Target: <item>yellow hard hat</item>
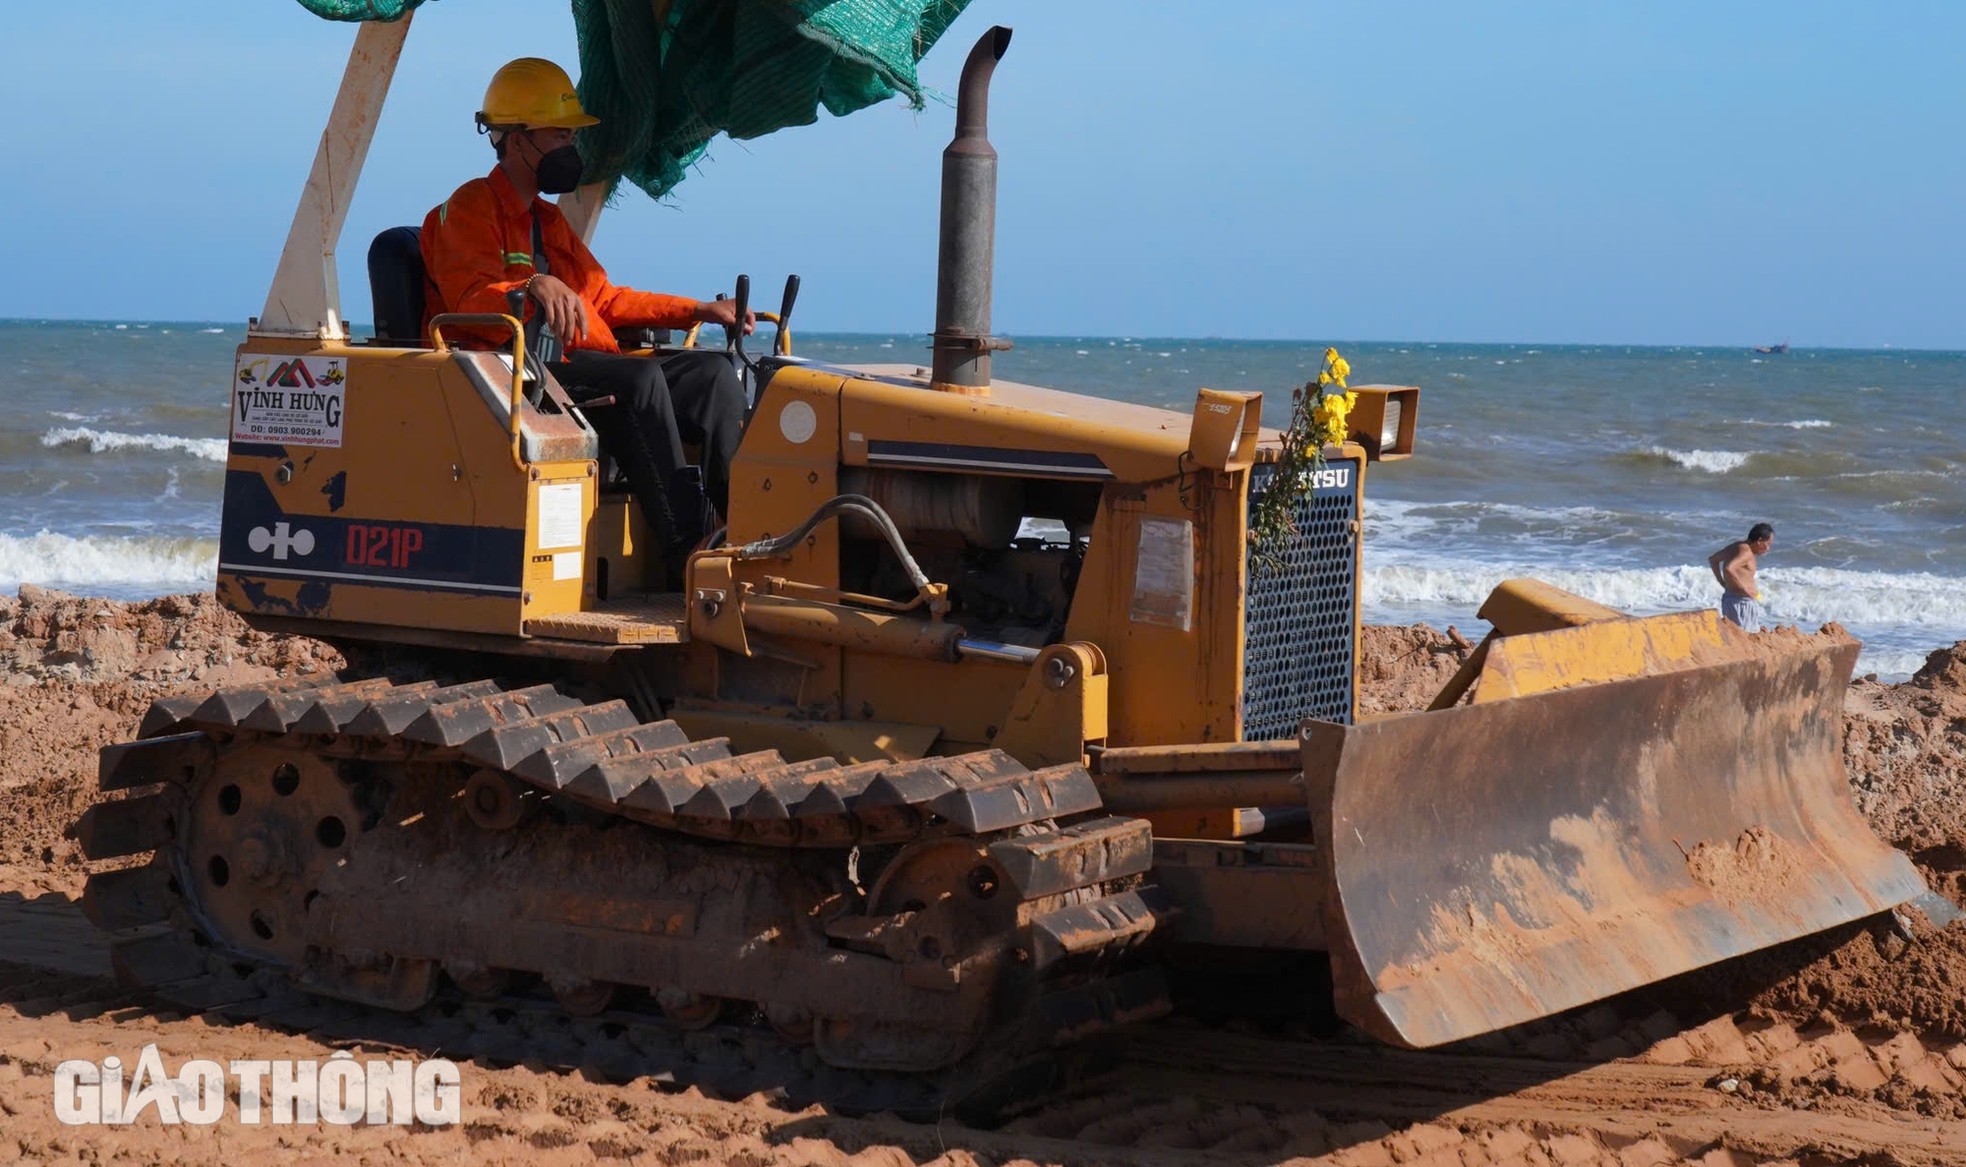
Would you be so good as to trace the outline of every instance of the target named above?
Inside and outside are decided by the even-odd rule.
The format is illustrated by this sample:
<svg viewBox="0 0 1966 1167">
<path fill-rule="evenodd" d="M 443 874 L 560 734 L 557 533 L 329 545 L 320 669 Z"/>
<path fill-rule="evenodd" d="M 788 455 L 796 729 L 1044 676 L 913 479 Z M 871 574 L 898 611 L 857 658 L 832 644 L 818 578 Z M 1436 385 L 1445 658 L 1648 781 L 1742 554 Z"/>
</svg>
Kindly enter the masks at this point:
<svg viewBox="0 0 1966 1167">
<path fill-rule="evenodd" d="M 552 61 L 527 56 L 511 61 L 497 71 L 487 89 L 482 110 L 476 116 L 477 124 L 486 129 L 531 129 L 558 128 L 575 129 L 598 124 L 598 119 L 587 114 L 580 105 L 573 83 L 566 72 Z"/>
</svg>

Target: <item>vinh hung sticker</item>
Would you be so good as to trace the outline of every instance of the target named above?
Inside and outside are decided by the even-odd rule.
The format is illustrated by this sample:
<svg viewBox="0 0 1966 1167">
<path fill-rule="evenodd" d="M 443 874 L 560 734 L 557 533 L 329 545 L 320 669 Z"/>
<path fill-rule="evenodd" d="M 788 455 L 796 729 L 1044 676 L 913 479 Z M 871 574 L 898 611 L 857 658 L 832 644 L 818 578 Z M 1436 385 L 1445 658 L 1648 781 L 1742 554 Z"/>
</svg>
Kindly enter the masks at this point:
<svg viewBox="0 0 1966 1167">
<path fill-rule="evenodd" d="M 346 373 L 344 358 L 251 354 L 239 356 L 233 389 L 231 441 L 336 448 L 342 447 Z"/>
</svg>

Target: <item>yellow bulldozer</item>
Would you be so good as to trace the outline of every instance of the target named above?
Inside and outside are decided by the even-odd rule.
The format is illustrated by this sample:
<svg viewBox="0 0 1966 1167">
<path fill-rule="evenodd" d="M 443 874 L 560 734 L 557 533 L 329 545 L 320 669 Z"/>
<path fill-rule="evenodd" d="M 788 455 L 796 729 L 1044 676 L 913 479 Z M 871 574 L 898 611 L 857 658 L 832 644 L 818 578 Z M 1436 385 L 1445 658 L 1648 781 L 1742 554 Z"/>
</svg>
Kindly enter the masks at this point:
<svg viewBox="0 0 1966 1167">
<path fill-rule="evenodd" d="M 77 828 L 89 856 L 126 862 L 90 878 L 84 906 L 111 938 L 119 975 L 191 1008 L 248 1002 L 272 983 L 408 1012 L 446 997 L 526 997 L 583 1017 L 627 1010 L 681 1029 L 737 1025 L 849 1069 L 933 1074 L 1033 1056 L 1170 1009 L 1164 969 L 1181 952 L 1327 953 L 1336 1013 L 1383 1041 L 1424 1048 L 1514 1025 L 1886 910 L 1928 893 L 1909 861 L 1874 838 L 1851 804 L 1840 756 L 1841 701 L 1859 646 L 1845 638 L 1742 634 L 1707 611 L 1634 619 L 1528 580 L 1504 584 L 1479 613 L 1495 629 L 1428 711 L 1361 718 L 1356 691 L 1363 488 L 1370 470 L 1413 451 L 1419 390 L 1368 386 L 1275 546 L 1255 547 L 1249 513 L 1276 481 L 1280 435 L 1260 427 L 1260 396 L 1202 390 L 1187 414 L 993 379 L 990 291 L 995 175 L 984 97 L 1010 33 L 993 28 L 968 56 L 944 178 L 941 261 L 931 367 L 833 367 L 794 354 L 785 303 L 769 353 L 744 360 L 756 394 L 734 466 L 726 527 L 678 564 L 665 563 L 586 416 L 549 374 L 530 373 L 518 318 L 437 316 L 428 331 L 352 340 L 338 306 L 332 253 L 409 20 L 363 24 L 266 305 L 236 355 L 217 594 L 256 627 L 421 653 L 429 680 L 320 676 L 158 700 L 135 740 L 102 752 L 100 799 Z M 601 201 L 590 187 L 567 199 L 571 222 L 590 233 Z M 496 351 L 452 345 L 459 328 L 507 337 Z"/>
</svg>

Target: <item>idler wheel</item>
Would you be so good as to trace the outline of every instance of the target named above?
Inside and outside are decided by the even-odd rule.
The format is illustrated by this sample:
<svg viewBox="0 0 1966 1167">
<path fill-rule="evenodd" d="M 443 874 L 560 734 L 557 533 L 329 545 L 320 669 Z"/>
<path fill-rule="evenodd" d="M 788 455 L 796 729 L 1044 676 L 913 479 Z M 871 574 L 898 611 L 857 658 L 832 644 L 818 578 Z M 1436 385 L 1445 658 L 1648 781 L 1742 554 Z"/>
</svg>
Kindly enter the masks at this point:
<svg viewBox="0 0 1966 1167">
<path fill-rule="evenodd" d="M 773 1029 L 780 1037 L 793 1044 L 803 1045 L 813 1043 L 815 1022 L 811 1013 L 804 1007 L 780 1003 L 768 1004 L 765 1010 L 766 1018 Z"/>
<path fill-rule="evenodd" d="M 509 991 L 512 981 L 511 970 L 471 964 L 445 965 L 444 971 L 460 991 L 471 997 L 479 999 L 492 999 L 503 996 Z"/>
<path fill-rule="evenodd" d="M 723 998 L 696 994 L 674 987 L 664 987 L 657 992 L 656 1000 L 666 1018 L 683 1028 L 692 1030 L 705 1028 L 714 1023 L 721 1015 L 724 1003 Z"/>
<path fill-rule="evenodd" d="M 604 1012 L 613 1004 L 618 986 L 609 982 L 594 981 L 583 977 L 549 977 L 547 982 L 556 999 L 568 1013 L 577 1016 L 594 1016 Z"/>
<path fill-rule="evenodd" d="M 462 797 L 466 813 L 475 824 L 486 830 L 499 831 L 516 827 L 525 818 L 528 807 L 521 785 L 509 776 L 491 769 L 481 769 L 472 774 L 464 786 Z"/>
</svg>

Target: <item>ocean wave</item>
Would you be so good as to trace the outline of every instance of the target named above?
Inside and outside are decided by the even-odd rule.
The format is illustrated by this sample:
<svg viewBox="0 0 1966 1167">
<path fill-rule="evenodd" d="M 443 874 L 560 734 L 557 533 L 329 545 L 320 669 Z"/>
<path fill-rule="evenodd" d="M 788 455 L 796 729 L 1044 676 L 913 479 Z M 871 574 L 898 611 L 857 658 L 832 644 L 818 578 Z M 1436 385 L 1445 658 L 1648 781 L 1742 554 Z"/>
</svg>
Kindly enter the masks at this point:
<svg viewBox="0 0 1966 1167">
<path fill-rule="evenodd" d="M 1654 446 L 1644 451 L 1647 455 L 1668 460 L 1684 469 L 1717 474 L 1726 474 L 1744 465 L 1752 455 L 1748 453 L 1735 451 L 1683 450 Z"/>
<path fill-rule="evenodd" d="M 13 589 L 23 582 L 89 593 L 111 593 L 158 588 L 166 590 L 188 586 L 210 587 L 216 571 L 217 540 L 186 537 L 150 537 L 122 538 L 98 536 L 74 537 L 45 531 L 32 536 L 0 535 L 0 584 Z"/>
<path fill-rule="evenodd" d="M 1753 419 L 1744 419 L 1739 424 L 1756 426 L 1801 429 L 1831 428 L 1836 423 L 1823 419 L 1810 418 L 1790 421 L 1769 421 Z"/>
<path fill-rule="evenodd" d="M 1585 505 L 1535 505 L 1467 500 L 1428 501 L 1372 499 L 1366 503 L 1364 518 L 1367 556 L 1381 551 L 1408 552 L 1424 556 L 1431 550 L 1440 550 L 1439 541 L 1478 537 L 1486 541 L 1558 538 L 1568 542 L 1593 543 L 1609 539 L 1639 539 L 1655 535 L 1664 528 L 1679 530 L 1717 520 L 1730 529 L 1737 516 L 1684 509 L 1670 516 Z"/>
<path fill-rule="evenodd" d="M 1894 682 L 1906 679 L 1923 667 L 1931 651 L 1882 647 L 1867 643 L 1860 655 L 1855 675 L 1875 674 L 1883 681 Z"/>
<path fill-rule="evenodd" d="M 1365 603 L 1467 610 L 1469 617 L 1501 580 L 1525 576 L 1537 578 L 1598 603 L 1636 614 L 1713 607 L 1718 603 L 1718 586 L 1704 565 L 1594 570 L 1554 570 L 1517 564 L 1489 566 L 1397 564 L 1367 568 L 1363 582 Z M 1952 636 L 1966 635 L 1966 580 L 1927 573 L 1894 573 L 1811 567 L 1765 569 L 1759 574 L 1764 586 L 1764 605 L 1773 621 L 1809 625 L 1827 622 L 1941 630 Z"/>
<path fill-rule="evenodd" d="M 1846 472 L 1832 475 L 1834 479 L 1899 478 L 1932 478 L 1949 479 L 1955 476 L 1948 471 L 1893 467 L 1879 470 Z"/>
<path fill-rule="evenodd" d="M 149 433 L 135 434 L 98 430 L 87 427 L 57 427 L 43 434 L 40 440 L 41 446 L 54 448 L 70 445 L 86 445 L 91 453 L 136 449 L 183 452 L 209 461 L 224 462 L 227 458 L 227 443 L 225 439 L 187 437 Z"/>
<path fill-rule="evenodd" d="M 1623 521 L 1631 517 L 1590 505 L 1539 506 L 1475 500 L 1407 500 L 1372 498 L 1367 501 L 1367 521 L 1383 519 L 1397 521 L 1418 518 L 1477 518 L 1490 515 L 1512 518 L 1526 522 L 1541 521 L 1564 524 Z"/>
</svg>

